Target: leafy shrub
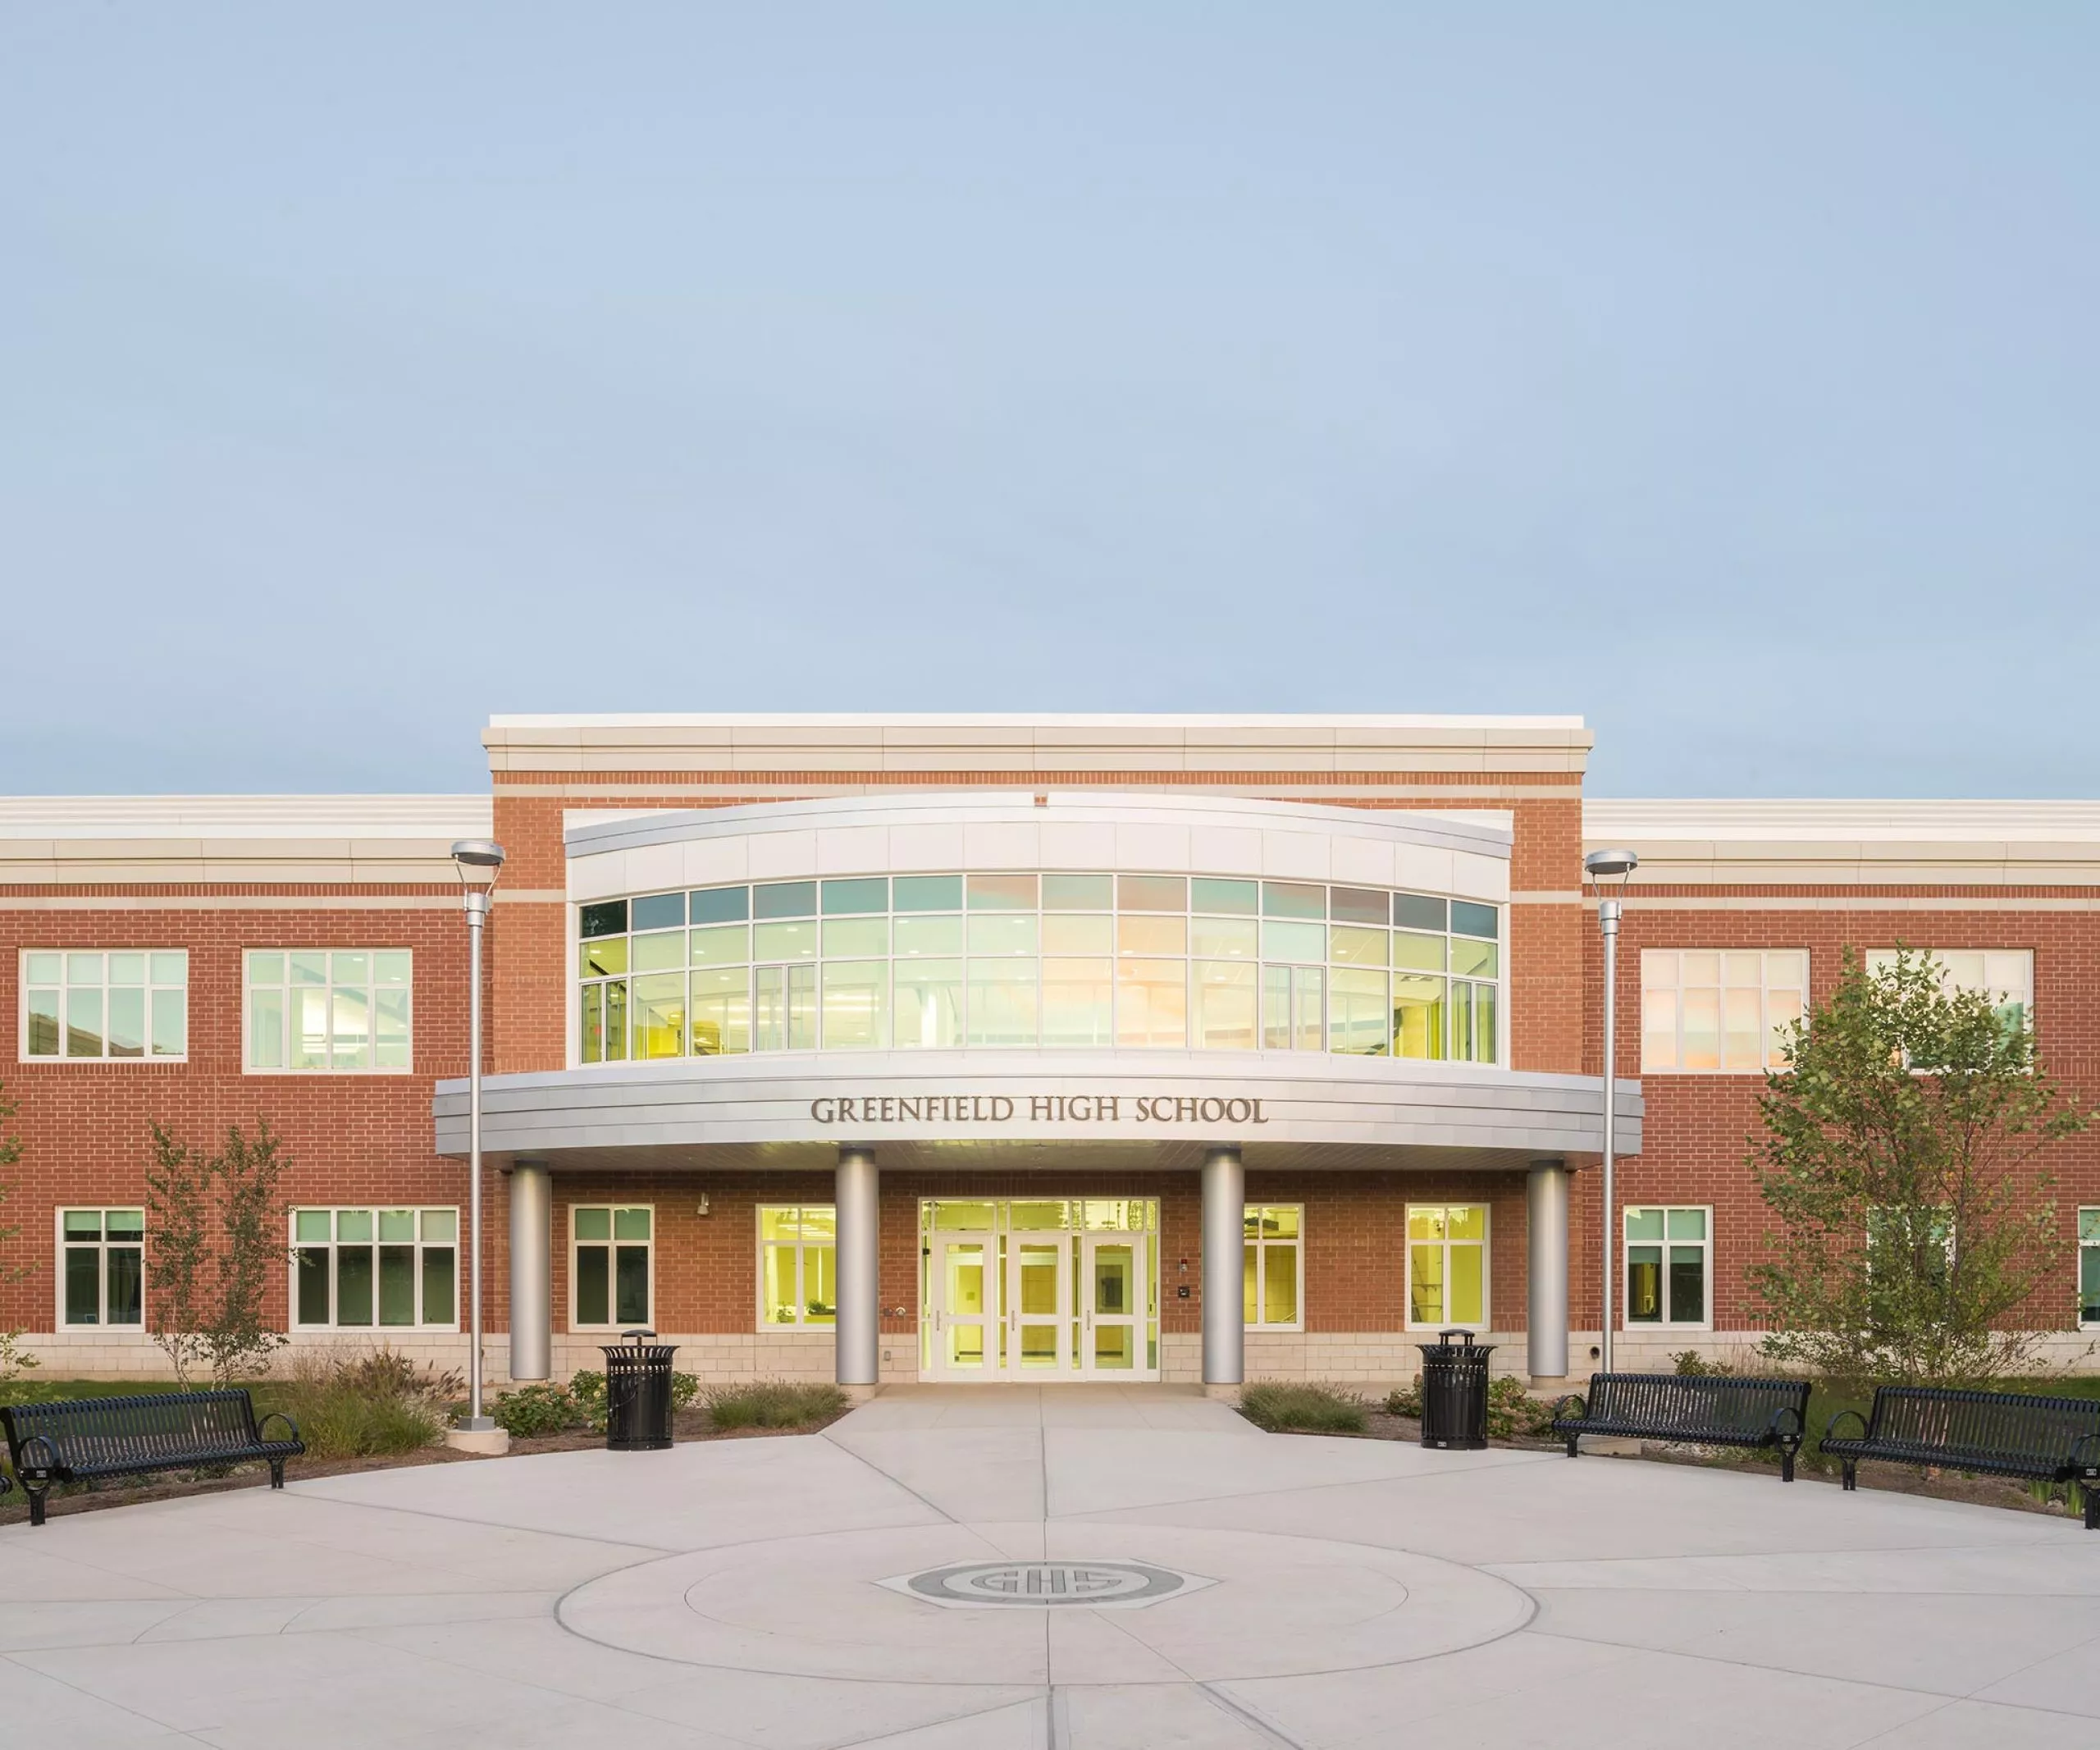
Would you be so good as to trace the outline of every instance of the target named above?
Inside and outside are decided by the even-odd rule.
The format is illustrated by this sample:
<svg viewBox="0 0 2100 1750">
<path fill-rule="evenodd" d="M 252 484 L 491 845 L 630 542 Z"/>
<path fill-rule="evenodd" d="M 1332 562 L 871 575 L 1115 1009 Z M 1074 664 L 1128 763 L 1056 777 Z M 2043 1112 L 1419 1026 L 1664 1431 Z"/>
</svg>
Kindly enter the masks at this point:
<svg viewBox="0 0 2100 1750">
<path fill-rule="evenodd" d="M 1419 1420 L 1422 1413 L 1421 1376 L 1418 1374 L 1410 1385 L 1395 1388 L 1387 1395 L 1385 1408 L 1387 1414 L 1397 1417 Z"/>
<path fill-rule="evenodd" d="M 692 1373 L 674 1371 L 672 1375 L 672 1402 L 674 1411 L 681 1411 L 690 1408 L 698 1397 L 701 1387 L 697 1377 Z"/>
<path fill-rule="evenodd" d="M 1674 1372 L 1679 1377 L 1729 1377 L 1737 1370 L 1728 1364 L 1708 1360 L 1694 1349 L 1673 1353 Z"/>
<path fill-rule="evenodd" d="M 573 1375 L 566 1391 L 573 1410 L 575 1424 L 592 1433 L 605 1432 L 608 1415 L 606 1378 L 603 1373 L 583 1368 Z"/>
<path fill-rule="evenodd" d="M 492 1420 L 514 1438 L 532 1438 L 561 1432 L 578 1424 L 582 1419 L 578 1406 L 568 1389 L 550 1384 L 530 1384 L 501 1393 L 489 1410 Z"/>
<path fill-rule="evenodd" d="M 1367 1431 L 1367 1406 L 1360 1395 L 1332 1385 L 1307 1382 L 1264 1382 L 1243 1387 L 1239 1404 L 1240 1412 L 1258 1426 L 1271 1432 L 1286 1431 L 1331 1433 L 1361 1433 Z"/>
<path fill-rule="evenodd" d="M 290 1378 L 265 1394 L 267 1406 L 281 1410 L 296 1422 L 310 1454 L 317 1457 L 358 1457 L 399 1454 L 418 1450 L 440 1438 L 444 1427 L 443 1404 L 459 1387 L 457 1375 L 418 1369 L 406 1358 L 384 1349 L 365 1354 L 304 1353 L 296 1357 Z"/>
<path fill-rule="evenodd" d="M 1507 1375 L 1490 1380 L 1486 1429 L 1491 1439 L 1536 1438 L 1549 1434 L 1553 1414 L 1551 1404 L 1531 1396 L 1522 1381 Z"/>
<path fill-rule="evenodd" d="M 783 1428 L 801 1427 L 835 1416 L 848 1407 L 845 1393 L 833 1383 L 775 1380 L 701 1387 L 695 1381 L 695 1392 L 706 1409 L 712 1425 L 719 1429 L 742 1428 Z"/>
</svg>

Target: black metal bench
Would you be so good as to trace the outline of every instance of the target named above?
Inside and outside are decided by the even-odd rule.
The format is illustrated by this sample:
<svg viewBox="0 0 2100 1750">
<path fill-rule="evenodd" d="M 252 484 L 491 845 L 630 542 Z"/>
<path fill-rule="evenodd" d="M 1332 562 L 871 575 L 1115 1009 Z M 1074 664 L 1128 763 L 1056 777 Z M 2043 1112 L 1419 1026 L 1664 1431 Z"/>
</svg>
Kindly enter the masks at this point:
<svg viewBox="0 0 2100 1750">
<path fill-rule="evenodd" d="M 45 1496 L 53 1484 L 260 1460 L 269 1464 L 272 1488 L 283 1487 L 285 1461 L 306 1451 L 295 1423 L 281 1413 L 272 1412 L 258 1423 L 249 1391 L 235 1388 L 202 1391 L 155 1393 L 0 1407 L 12 1465 L 29 1498 L 31 1525 L 45 1523 Z M 283 1421 L 290 1438 L 265 1439 L 261 1430 L 272 1421 Z"/>
<path fill-rule="evenodd" d="M 1552 1430 L 1564 1440 L 1568 1457 L 1577 1456 L 1578 1437 L 1584 1434 L 1643 1439 L 1661 1442 L 1775 1448 L 1781 1453 L 1783 1481 L 1794 1480 L 1796 1458 L 1805 1433 L 1810 1382 L 1710 1375 L 1614 1373 L 1592 1375 L 1587 1396 L 1571 1395 L 1555 1404 Z"/>
<path fill-rule="evenodd" d="M 1850 1408 L 1832 1416 L 1821 1444 L 1824 1454 L 1841 1459 L 1843 1489 L 1856 1490 L 1857 1465 L 1863 1460 L 1886 1460 L 2057 1483 L 2079 1481 L 2084 1487 L 2084 1523 L 2088 1530 L 2100 1530 L 2100 1400 L 1914 1387 L 1878 1387 L 1868 1417 Z M 1859 1435 L 1838 1437 L 1837 1428 L 1848 1416 L 1861 1425 Z"/>
</svg>

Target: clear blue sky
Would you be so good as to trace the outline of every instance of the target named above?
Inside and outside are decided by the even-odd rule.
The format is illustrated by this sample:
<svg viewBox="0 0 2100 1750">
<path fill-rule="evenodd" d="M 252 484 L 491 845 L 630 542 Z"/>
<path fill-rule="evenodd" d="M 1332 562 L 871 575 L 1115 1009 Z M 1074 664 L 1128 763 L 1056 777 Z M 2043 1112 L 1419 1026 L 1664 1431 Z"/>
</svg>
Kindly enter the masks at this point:
<svg viewBox="0 0 2100 1750">
<path fill-rule="evenodd" d="M 2075 0 L 1958 5 L 862 4 L 822 6 L 0 3 L 0 792 L 472 788 L 484 780 L 476 728 L 490 711 L 884 709 L 1582 711 L 1598 732 L 1596 794 L 2100 794 L 2100 6 Z"/>
</svg>

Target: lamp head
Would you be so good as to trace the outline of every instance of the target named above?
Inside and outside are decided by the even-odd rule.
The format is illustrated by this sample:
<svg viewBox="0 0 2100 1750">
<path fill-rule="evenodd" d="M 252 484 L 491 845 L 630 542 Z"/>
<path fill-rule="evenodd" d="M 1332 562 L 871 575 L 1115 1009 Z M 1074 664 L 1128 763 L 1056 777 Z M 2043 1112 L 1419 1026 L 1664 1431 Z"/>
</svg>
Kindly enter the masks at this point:
<svg viewBox="0 0 2100 1750">
<path fill-rule="evenodd" d="M 500 869 L 504 862 L 505 852 L 500 845 L 491 841 L 461 841 L 452 844 L 450 855 L 461 869 L 472 868 Z"/>
<path fill-rule="evenodd" d="M 1638 866 L 1639 858 L 1632 849 L 1614 848 L 1598 850 L 1589 853 L 1583 859 L 1583 867 L 1593 883 L 1617 878 L 1623 883 Z"/>
</svg>

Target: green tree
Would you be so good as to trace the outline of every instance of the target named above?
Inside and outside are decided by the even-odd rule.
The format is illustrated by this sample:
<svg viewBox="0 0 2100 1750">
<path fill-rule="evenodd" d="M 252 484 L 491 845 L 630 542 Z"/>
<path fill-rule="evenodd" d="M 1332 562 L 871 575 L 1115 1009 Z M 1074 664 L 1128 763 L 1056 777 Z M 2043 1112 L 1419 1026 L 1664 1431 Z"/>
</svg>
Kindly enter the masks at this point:
<svg viewBox="0 0 2100 1750">
<path fill-rule="evenodd" d="M 265 1119 L 252 1140 L 239 1126 L 230 1126 L 220 1151 L 211 1157 L 184 1143 L 157 1122 L 153 1127 L 153 1158 L 146 1175 L 147 1295 L 148 1329 L 183 1385 L 200 1368 L 221 1386 L 261 1373 L 287 1337 L 264 1323 L 265 1301 L 274 1270 L 286 1259 L 280 1182 L 290 1163 Z"/>
<path fill-rule="evenodd" d="M 2042 1071 L 2025 1020 L 2001 1015 L 1988 994 L 1949 989 L 1929 955 L 1901 948 L 1892 962 L 1869 969 L 1848 948 L 1836 994 L 1788 1030 L 1789 1066 L 1769 1074 L 1760 1105 L 1763 1133 L 1749 1160 L 1766 1204 L 1780 1224 L 1749 1277 L 1769 1315 L 1765 1354 L 1849 1381 L 1965 1382 L 2018 1371 L 2038 1341 L 2032 1316 L 2038 1292 L 2061 1263 L 2048 1146 L 2086 1128 L 2092 1117 Z"/>
<path fill-rule="evenodd" d="M 23 1151 L 21 1140 L 5 1127 L 18 1110 L 0 1088 L 0 1207 L 4 1207 L 12 1189 L 4 1175 L 21 1161 Z M 16 1378 L 22 1371 L 39 1366 L 38 1359 L 21 1350 L 21 1327 L 0 1327 L 0 1385 Z M 31 1265 L 11 1260 L 0 1263 L 0 1287 L 21 1280 L 30 1273 Z M 20 1225 L 0 1222 L 0 1256 L 11 1249 L 21 1233 Z"/>
</svg>

